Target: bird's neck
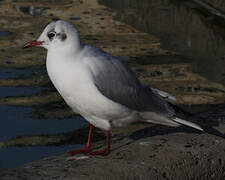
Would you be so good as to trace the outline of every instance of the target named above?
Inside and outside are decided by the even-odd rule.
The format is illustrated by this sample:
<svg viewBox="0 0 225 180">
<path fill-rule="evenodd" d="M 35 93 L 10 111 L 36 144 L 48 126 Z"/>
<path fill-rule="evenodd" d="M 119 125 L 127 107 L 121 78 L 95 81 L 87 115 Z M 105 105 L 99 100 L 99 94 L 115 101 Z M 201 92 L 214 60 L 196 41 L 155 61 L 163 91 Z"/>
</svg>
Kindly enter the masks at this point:
<svg viewBox="0 0 225 180">
<path fill-rule="evenodd" d="M 60 58 L 64 58 L 62 59 L 65 60 L 71 57 L 75 57 L 79 56 L 80 52 L 82 51 L 83 47 L 81 44 L 78 44 L 74 45 L 67 45 L 58 47 L 56 46 L 49 49 L 48 48 L 47 57 L 55 58 L 53 59 L 58 58 L 56 59 Z"/>
</svg>

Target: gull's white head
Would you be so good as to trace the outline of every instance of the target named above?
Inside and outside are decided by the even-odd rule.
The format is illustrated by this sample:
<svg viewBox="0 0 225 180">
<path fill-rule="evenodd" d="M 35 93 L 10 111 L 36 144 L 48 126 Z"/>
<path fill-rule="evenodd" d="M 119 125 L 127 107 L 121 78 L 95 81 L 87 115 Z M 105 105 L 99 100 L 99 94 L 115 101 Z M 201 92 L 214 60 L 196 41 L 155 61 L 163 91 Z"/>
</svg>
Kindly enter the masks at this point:
<svg viewBox="0 0 225 180">
<path fill-rule="evenodd" d="M 66 49 L 68 50 L 71 49 L 75 50 L 80 48 L 81 44 L 80 43 L 79 33 L 75 27 L 70 23 L 66 21 L 62 20 L 58 20 L 52 22 L 47 25 L 42 33 L 37 40 L 31 41 L 27 43 L 24 47 L 25 48 L 33 47 L 36 46 L 40 46 L 52 51 L 58 51 Z"/>
</svg>

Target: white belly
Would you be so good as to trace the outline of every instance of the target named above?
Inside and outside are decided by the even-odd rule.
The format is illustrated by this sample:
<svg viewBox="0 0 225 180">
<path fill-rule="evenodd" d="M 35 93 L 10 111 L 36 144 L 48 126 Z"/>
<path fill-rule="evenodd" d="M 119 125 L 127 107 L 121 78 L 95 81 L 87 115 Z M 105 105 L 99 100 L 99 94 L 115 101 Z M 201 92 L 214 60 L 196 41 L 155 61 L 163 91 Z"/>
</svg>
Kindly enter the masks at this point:
<svg viewBox="0 0 225 180">
<path fill-rule="evenodd" d="M 112 101 L 101 94 L 93 83 L 92 78 L 90 72 L 87 68 L 84 63 L 80 63 L 79 61 L 64 61 L 47 59 L 47 70 L 50 78 L 54 85 L 69 106 L 76 112 L 80 114 L 84 117 L 91 123 L 95 126 L 108 131 L 111 127 L 110 122 L 115 120 L 119 122 L 120 119 L 126 119 L 133 114 L 131 110 L 119 104 Z"/>
</svg>

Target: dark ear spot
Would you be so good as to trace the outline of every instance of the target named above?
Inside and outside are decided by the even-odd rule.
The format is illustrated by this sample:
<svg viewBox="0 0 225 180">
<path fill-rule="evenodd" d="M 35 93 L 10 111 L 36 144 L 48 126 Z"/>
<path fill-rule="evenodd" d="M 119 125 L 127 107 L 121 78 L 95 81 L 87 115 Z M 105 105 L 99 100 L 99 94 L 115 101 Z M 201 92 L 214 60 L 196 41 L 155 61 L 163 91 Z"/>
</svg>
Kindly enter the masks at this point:
<svg viewBox="0 0 225 180">
<path fill-rule="evenodd" d="M 62 41 L 66 40 L 67 36 L 65 33 L 58 33 L 57 36 L 59 36 L 59 37 Z"/>
<path fill-rule="evenodd" d="M 61 39 L 64 41 L 67 37 L 68 36 L 64 33 L 63 32 Z"/>
</svg>

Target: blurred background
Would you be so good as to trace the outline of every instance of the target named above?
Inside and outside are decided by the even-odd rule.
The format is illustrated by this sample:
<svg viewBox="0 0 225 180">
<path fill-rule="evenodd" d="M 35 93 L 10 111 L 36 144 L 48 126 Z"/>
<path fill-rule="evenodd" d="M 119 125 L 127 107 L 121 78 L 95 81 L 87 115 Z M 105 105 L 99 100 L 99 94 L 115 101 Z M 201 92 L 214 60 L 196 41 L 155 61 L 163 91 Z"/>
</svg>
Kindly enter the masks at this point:
<svg viewBox="0 0 225 180">
<path fill-rule="evenodd" d="M 217 120 L 218 129 L 222 131 L 225 120 L 225 26 L 225 2 L 221 0 L 212 1 L 208 0 L 113 0 L 0 0 L 0 7 L 0 122 L 0 171 L 5 169 L 14 167 L 35 160 L 74 149 L 86 143 L 87 122 L 81 117 L 70 110 L 52 85 L 46 72 L 45 64 L 46 50 L 41 48 L 22 50 L 23 46 L 26 42 L 37 38 L 48 23 L 55 19 L 63 19 L 72 22 L 80 32 L 82 43 L 89 44 L 99 47 L 116 56 L 123 57 L 137 74 L 143 83 L 173 94 L 178 99 L 174 104 L 186 111 L 204 117 L 212 117 Z M 105 135 L 97 131 L 99 139 Z"/>
</svg>

